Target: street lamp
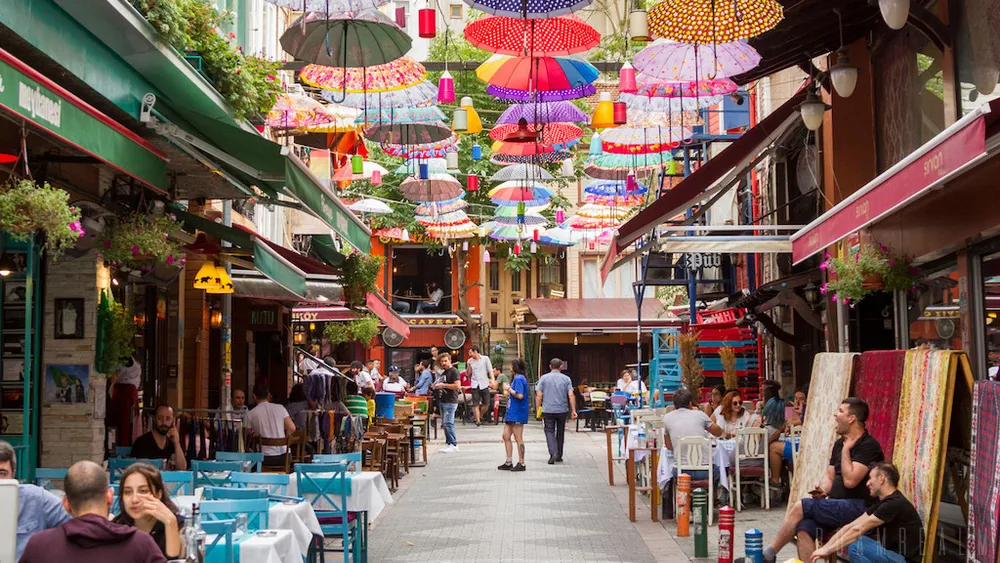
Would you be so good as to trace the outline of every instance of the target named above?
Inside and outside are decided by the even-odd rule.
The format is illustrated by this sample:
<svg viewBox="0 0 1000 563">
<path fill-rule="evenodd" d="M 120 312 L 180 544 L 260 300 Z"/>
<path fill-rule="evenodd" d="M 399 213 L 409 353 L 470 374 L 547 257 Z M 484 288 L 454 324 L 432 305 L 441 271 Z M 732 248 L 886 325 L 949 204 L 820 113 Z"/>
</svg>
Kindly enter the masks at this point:
<svg viewBox="0 0 1000 563">
<path fill-rule="evenodd" d="M 806 98 L 799 107 L 800 114 L 804 123 L 808 130 L 815 131 L 819 129 L 822 124 L 825 111 L 830 107 L 823 102 L 818 95 L 815 86 L 811 86 Z"/>
<path fill-rule="evenodd" d="M 898 30 L 902 29 L 906 24 L 910 7 L 910 0 L 878 0 L 879 9 L 885 22 L 891 29 Z"/>
<path fill-rule="evenodd" d="M 859 69 L 851 63 L 846 48 L 842 47 L 837 51 L 837 61 L 830 69 L 830 75 L 833 86 L 840 97 L 847 98 L 853 94 L 857 84 Z"/>
</svg>

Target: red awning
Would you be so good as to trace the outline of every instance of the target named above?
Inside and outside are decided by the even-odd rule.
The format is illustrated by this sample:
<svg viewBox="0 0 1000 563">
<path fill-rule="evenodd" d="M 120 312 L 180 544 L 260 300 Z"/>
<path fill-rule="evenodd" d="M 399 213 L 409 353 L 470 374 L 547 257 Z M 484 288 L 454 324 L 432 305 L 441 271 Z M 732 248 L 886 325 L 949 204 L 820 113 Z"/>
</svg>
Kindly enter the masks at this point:
<svg viewBox="0 0 1000 563">
<path fill-rule="evenodd" d="M 347 321 L 357 317 L 348 307 L 332 306 L 325 307 L 296 307 L 292 309 L 292 322 L 317 322 L 340 321 Z"/>
<path fill-rule="evenodd" d="M 528 299 L 524 301 L 536 319 L 535 325 L 540 331 L 551 330 L 593 330 L 630 329 L 634 331 L 638 321 L 636 302 L 630 298 L 591 298 L 589 299 Z M 680 322 L 678 318 L 665 310 L 661 302 L 653 298 L 647 298 L 643 300 L 642 317 L 642 325 L 649 328 L 679 326 Z"/>
<path fill-rule="evenodd" d="M 621 254 L 634 242 L 664 222 L 671 219 L 708 196 L 706 192 L 728 173 L 734 170 L 738 173 L 750 163 L 794 122 L 799 119 L 798 107 L 806 98 L 806 90 L 804 86 L 790 99 L 733 142 L 716 156 L 707 161 L 672 189 L 661 195 L 651 204 L 619 228 L 617 237 L 613 241 L 602 265 L 602 279 L 612 270 L 617 256 Z"/>
<path fill-rule="evenodd" d="M 375 315 L 388 327 L 405 338 L 409 337 L 410 331 L 409 324 L 393 310 L 388 302 L 378 294 L 372 293 L 366 294 L 366 304 L 370 311 Z"/>
<path fill-rule="evenodd" d="M 984 104 L 947 128 L 931 140 L 792 236 L 793 262 L 798 263 L 919 198 L 986 158 L 986 115 L 990 113 L 991 104 Z"/>
<path fill-rule="evenodd" d="M 342 273 L 337 269 L 324 263 L 273 242 L 244 226 L 234 224 L 233 228 L 241 230 L 256 236 L 283 258 L 308 275 L 325 275 L 338 276 Z"/>
</svg>

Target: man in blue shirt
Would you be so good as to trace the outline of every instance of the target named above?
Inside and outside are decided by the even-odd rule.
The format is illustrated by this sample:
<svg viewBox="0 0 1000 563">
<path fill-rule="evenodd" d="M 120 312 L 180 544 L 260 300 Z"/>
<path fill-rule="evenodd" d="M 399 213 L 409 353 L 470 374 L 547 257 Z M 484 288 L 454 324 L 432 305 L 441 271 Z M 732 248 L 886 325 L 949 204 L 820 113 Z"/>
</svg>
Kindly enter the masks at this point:
<svg viewBox="0 0 1000 563">
<path fill-rule="evenodd" d="M 528 383 L 524 374 L 526 370 L 526 364 L 522 359 L 518 358 L 512 361 L 512 368 L 514 372 L 514 378 L 504 391 L 509 398 L 505 418 L 505 425 L 503 437 L 507 457 L 505 463 L 499 466 L 498 470 L 504 470 L 518 472 L 525 471 L 525 455 L 523 439 L 523 426 L 527 423 L 529 406 L 528 401 Z M 512 434 L 518 445 L 518 462 L 516 466 L 512 464 Z"/>
<path fill-rule="evenodd" d="M 577 417 L 572 382 L 570 378 L 561 372 L 563 362 L 557 358 L 550 360 L 550 371 L 542 376 L 536 384 L 536 404 L 541 405 L 543 414 L 544 428 L 550 458 L 548 464 L 562 462 L 566 419 L 569 413 L 574 421 Z"/>
<path fill-rule="evenodd" d="M 31 536 L 44 530 L 57 527 L 73 518 L 65 511 L 61 499 L 40 487 L 30 484 L 23 484 L 19 486 L 18 503 L 18 521 L 15 559 L 19 560 Z M 0 479 L 14 479 L 16 468 L 16 456 L 12 446 L 5 441 L 0 440 Z"/>
<path fill-rule="evenodd" d="M 426 395 L 430 394 L 430 386 L 433 379 L 433 375 L 428 365 L 422 360 L 417 362 L 414 372 L 418 374 L 416 379 L 414 392 L 419 395 Z"/>
</svg>

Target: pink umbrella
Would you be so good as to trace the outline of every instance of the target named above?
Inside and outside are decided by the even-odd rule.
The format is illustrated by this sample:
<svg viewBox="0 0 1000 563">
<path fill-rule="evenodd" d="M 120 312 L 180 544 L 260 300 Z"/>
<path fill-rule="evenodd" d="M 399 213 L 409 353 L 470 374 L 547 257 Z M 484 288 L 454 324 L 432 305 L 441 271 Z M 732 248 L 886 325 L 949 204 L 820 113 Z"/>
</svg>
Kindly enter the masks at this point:
<svg viewBox="0 0 1000 563">
<path fill-rule="evenodd" d="M 761 58 L 757 51 L 747 43 L 741 41 L 717 44 L 700 44 L 678 43 L 663 39 L 658 39 L 637 54 L 632 65 L 644 75 L 662 81 L 682 81 L 707 80 L 732 77 L 749 71 L 759 65 Z"/>
<path fill-rule="evenodd" d="M 636 95 L 643 96 L 673 98 L 688 98 L 722 96 L 734 93 L 738 90 L 737 83 L 727 78 L 722 78 L 692 81 L 672 82 L 664 81 L 641 74 L 637 79 L 638 90 Z"/>
<path fill-rule="evenodd" d="M 278 96 L 276 103 L 269 112 L 267 118 L 267 125 L 272 128 L 285 129 L 295 129 L 313 127 L 328 124 L 334 121 L 334 116 L 328 113 L 322 104 L 311 98 L 301 94 L 285 93 Z"/>
</svg>

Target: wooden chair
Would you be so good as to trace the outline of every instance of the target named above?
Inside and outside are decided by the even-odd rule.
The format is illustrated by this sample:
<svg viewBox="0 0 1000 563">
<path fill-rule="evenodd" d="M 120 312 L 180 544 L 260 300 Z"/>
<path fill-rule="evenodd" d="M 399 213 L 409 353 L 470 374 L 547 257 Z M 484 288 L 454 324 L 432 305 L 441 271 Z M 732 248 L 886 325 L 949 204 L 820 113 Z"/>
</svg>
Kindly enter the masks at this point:
<svg viewBox="0 0 1000 563">
<path fill-rule="evenodd" d="M 288 474 L 282 474 L 276 473 L 272 474 L 260 473 L 238 473 L 231 476 L 231 481 L 234 487 L 241 488 L 262 488 L 267 490 L 269 494 L 279 495 L 283 496 L 287 495 L 287 487 L 290 480 Z"/>
<path fill-rule="evenodd" d="M 416 461 L 413 465 L 422 466 L 426 465 L 428 456 L 429 424 L 429 418 L 427 414 L 416 414 L 411 417 L 411 426 L 413 429 L 413 438 L 420 441 L 419 449 L 422 453 L 422 461 Z"/>
<path fill-rule="evenodd" d="M 686 437 L 680 439 L 680 443 L 674 446 L 676 471 L 675 478 L 686 470 L 699 471 L 708 471 L 708 480 L 691 479 L 691 489 L 704 488 L 708 489 L 708 524 L 712 525 L 714 518 L 714 466 L 712 454 L 712 440 L 702 437 Z M 676 494 L 675 499 L 675 515 L 676 513 Z"/>
<path fill-rule="evenodd" d="M 605 427 L 607 443 L 608 469 L 609 484 L 614 486 L 614 462 L 622 462 L 627 460 L 626 450 L 625 446 L 627 443 L 629 426 L 625 425 L 610 425 Z M 618 455 L 616 455 L 613 446 L 612 436 L 616 437 Z"/>
<path fill-rule="evenodd" d="M 257 437 L 257 444 L 261 447 L 285 447 L 284 462 L 280 465 L 274 465 L 262 464 L 262 472 L 278 472 L 287 474 L 291 472 L 291 448 L 289 448 L 289 437 L 277 438 L 271 438 Z"/>
<path fill-rule="evenodd" d="M 379 440 L 366 438 L 362 440 L 361 446 L 362 462 L 363 471 L 381 472 L 384 464 L 385 450 L 385 443 Z"/>
<path fill-rule="evenodd" d="M 194 471 L 162 471 L 161 475 L 164 485 L 170 496 L 183 495 L 193 495 L 195 490 L 194 483 Z"/>
<path fill-rule="evenodd" d="M 293 465 L 297 463 L 307 463 L 308 461 L 305 446 L 308 440 L 308 436 L 305 428 L 294 432 L 288 436 L 288 450 L 291 454 L 291 461 Z"/>
</svg>

